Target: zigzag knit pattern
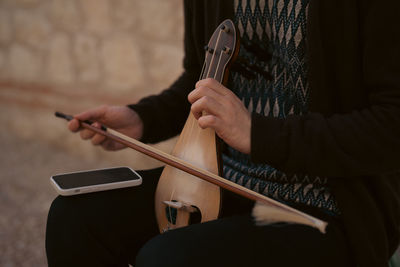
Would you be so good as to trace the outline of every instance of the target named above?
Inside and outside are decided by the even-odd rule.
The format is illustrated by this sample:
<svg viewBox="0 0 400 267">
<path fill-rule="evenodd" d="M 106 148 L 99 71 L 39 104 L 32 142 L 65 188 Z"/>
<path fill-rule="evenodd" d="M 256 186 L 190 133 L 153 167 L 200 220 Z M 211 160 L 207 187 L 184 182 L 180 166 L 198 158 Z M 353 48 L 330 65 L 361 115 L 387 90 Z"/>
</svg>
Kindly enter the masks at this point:
<svg viewBox="0 0 400 267">
<path fill-rule="evenodd" d="M 308 68 L 305 43 L 306 39 L 306 20 L 309 0 L 234 0 L 235 19 L 241 38 L 241 47 L 238 60 L 233 66 L 229 83 L 229 87 L 243 102 L 250 112 L 255 112 L 263 115 L 284 118 L 290 115 L 300 115 L 308 113 L 309 85 L 307 78 Z M 266 164 L 253 164 L 248 156 L 228 147 L 223 154 L 224 176 L 231 181 L 245 186 L 250 189 L 287 204 L 300 203 L 318 208 L 329 214 L 334 215 L 339 213 L 336 202 L 327 185 L 327 178 L 314 177 L 307 175 L 287 175 Z"/>
</svg>

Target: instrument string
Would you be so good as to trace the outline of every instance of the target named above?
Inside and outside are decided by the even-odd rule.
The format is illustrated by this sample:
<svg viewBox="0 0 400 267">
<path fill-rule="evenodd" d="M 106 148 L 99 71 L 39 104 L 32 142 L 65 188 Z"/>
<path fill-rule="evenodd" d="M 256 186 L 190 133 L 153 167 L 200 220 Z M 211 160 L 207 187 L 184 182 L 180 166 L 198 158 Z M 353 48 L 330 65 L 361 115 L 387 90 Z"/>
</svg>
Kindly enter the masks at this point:
<svg viewBox="0 0 400 267">
<path fill-rule="evenodd" d="M 199 80 L 203 79 L 203 77 L 206 67 L 206 59 L 203 64 L 199 79 Z M 208 54 L 208 52 L 206 55 L 207 58 Z"/>
<path fill-rule="evenodd" d="M 170 220 L 167 220 L 167 229 L 168 231 L 171 227 L 172 217 L 172 209 L 170 205 L 168 205 L 168 209 L 170 218 L 169 218 Z M 203 64 L 199 79 L 199 80 L 204 78 L 203 76 L 207 67 L 207 63 L 206 65 L 207 60 L 205 60 Z M 173 197 L 175 190 L 175 188 L 174 188 L 171 194 L 169 201 L 173 202 Z M 206 53 L 206 58 L 208 57 L 208 53 Z M 171 222 L 169 221 L 171 220 Z"/>
<path fill-rule="evenodd" d="M 171 224 L 173 219 L 172 216 L 172 209 L 170 205 L 168 205 L 169 217 L 170 217 L 168 221 L 167 219 L 167 230 L 171 228 Z M 207 63 L 206 65 L 207 60 L 205 60 L 203 64 L 199 79 L 199 80 L 205 78 L 204 75 L 205 72 L 207 67 Z M 216 51 L 216 49 L 214 49 L 212 56 L 211 62 L 209 66 L 208 67 L 207 76 L 208 78 L 211 68 L 214 58 Z M 174 188 L 171 194 L 169 201 L 173 202 L 173 197 L 175 190 L 175 188 Z M 220 31 L 217 39 L 217 43 L 216 46 L 218 46 L 218 44 L 220 37 L 221 31 Z M 208 57 L 208 53 L 206 53 L 206 58 Z M 218 64 L 219 66 L 219 61 Z M 171 219 L 171 223 L 170 221 Z M 220 62 L 220 59 L 219 60 Z M 215 78 L 215 75 L 214 76 Z"/>
<path fill-rule="evenodd" d="M 217 51 L 217 49 L 219 45 L 222 29 L 220 29 L 212 56 L 210 64 L 207 67 L 207 60 L 204 61 L 200 75 L 200 76 L 199 80 L 208 77 L 210 77 L 210 72 L 212 68 Z M 169 219 L 171 220 L 167 220 L 167 229 L 171 229 L 171 224 L 173 224 L 172 212 L 172 208 L 171 205 L 168 205 L 168 209 L 170 218 Z M 215 80 L 218 73 L 218 68 L 219 68 L 223 53 L 221 49 L 220 54 L 218 60 L 217 66 L 214 73 L 213 77 Z M 171 203 L 173 201 L 173 197 L 175 192 L 175 188 L 174 188 L 171 194 L 170 199 Z M 208 76 L 204 77 L 204 74 L 206 71 L 207 68 L 207 75 Z M 209 55 L 208 52 L 207 54 L 206 52 L 206 59 Z M 176 219 L 175 224 L 176 224 L 178 217 L 174 218 Z M 176 215 L 177 216 L 178 216 L 178 210 Z"/>
<path fill-rule="evenodd" d="M 168 205 L 169 215 L 169 217 L 171 218 L 167 219 L 167 230 L 171 229 L 172 217 L 172 212 L 171 205 Z M 175 187 L 172 191 L 170 198 L 171 203 L 172 202 L 174 193 L 175 193 Z M 171 223 L 170 221 L 171 219 Z M 177 221 L 177 218 L 176 219 Z M 176 224 L 176 221 L 175 222 Z"/>
<path fill-rule="evenodd" d="M 219 31 L 215 47 L 215 49 L 214 49 L 212 57 L 211 62 L 208 69 L 207 76 L 208 77 L 210 77 L 211 66 L 212 66 L 214 61 L 218 46 L 219 43 L 222 30 L 220 28 L 220 31 Z"/>
<path fill-rule="evenodd" d="M 219 68 L 220 63 L 222 58 L 223 53 L 221 50 L 220 55 L 218 61 L 216 70 L 213 78 L 216 79 L 217 79 L 217 76 Z M 219 82 L 221 82 L 220 80 Z"/>
</svg>

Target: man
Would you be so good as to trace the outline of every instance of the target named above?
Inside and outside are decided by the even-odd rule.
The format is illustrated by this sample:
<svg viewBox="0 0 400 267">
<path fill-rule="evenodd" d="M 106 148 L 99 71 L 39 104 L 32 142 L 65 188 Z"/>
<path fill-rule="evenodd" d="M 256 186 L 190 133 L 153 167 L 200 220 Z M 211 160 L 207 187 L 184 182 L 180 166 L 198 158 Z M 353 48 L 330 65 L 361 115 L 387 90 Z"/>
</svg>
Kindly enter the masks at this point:
<svg viewBox="0 0 400 267">
<path fill-rule="evenodd" d="M 286 224 L 255 226 L 250 215 L 251 202 L 227 193 L 220 220 L 194 225 L 158 235 L 153 212 L 153 196 L 160 169 L 143 172 L 144 184 L 137 188 L 118 190 L 55 200 L 49 214 L 46 245 L 50 266 L 126 266 L 128 262 L 139 266 L 385 266 L 399 241 L 399 157 L 394 151 L 400 148 L 400 103 L 399 34 L 396 11 L 399 5 L 395 0 L 375 1 L 338 0 L 333 1 L 293 0 L 211 1 L 185 1 L 185 72 L 169 89 L 156 96 L 150 96 L 129 107 L 114 107 L 104 106 L 76 115 L 79 120 L 90 119 L 145 142 L 157 142 L 178 134 L 190 110 L 203 128 L 213 128 L 226 145 L 223 155 L 224 174 L 226 178 L 328 221 L 329 227 L 325 235 L 310 227 Z M 211 78 L 197 82 L 203 59 L 202 48 L 217 25 L 225 18 L 232 18 L 240 31 L 242 43 L 238 61 L 233 67 L 228 86 L 224 87 Z M 110 150 L 122 149 L 121 145 L 87 130 L 82 130 L 81 137 Z M 80 130 L 76 119 L 69 123 L 70 131 Z"/>
</svg>

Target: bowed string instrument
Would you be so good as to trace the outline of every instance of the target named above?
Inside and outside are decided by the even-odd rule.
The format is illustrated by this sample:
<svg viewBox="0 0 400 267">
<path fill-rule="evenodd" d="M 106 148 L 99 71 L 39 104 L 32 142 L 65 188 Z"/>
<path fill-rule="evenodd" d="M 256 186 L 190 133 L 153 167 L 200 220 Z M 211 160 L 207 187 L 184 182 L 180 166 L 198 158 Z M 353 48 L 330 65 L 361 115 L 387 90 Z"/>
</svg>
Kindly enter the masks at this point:
<svg viewBox="0 0 400 267">
<path fill-rule="evenodd" d="M 155 197 L 155 205 L 156 217 L 159 225 L 160 231 L 163 231 L 201 221 L 202 222 L 212 220 L 217 218 L 220 210 L 221 202 L 221 192 L 220 187 L 210 183 L 170 166 L 166 166 L 163 171 L 158 184 Z M 214 174 L 218 174 L 221 169 L 216 135 L 213 129 L 201 129 L 191 111 L 171 155 L 182 159 Z M 205 58 L 199 79 L 212 78 L 225 85 L 227 81 L 229 67 L 236 57 L 239 49 L 239 41 L 235 27 L 231 20 L 224 20 L 214 32 L 205 48 Z"/>
<path fill-rule="evenodd" d="M 108 128 L 96 128 L 89 122 L 81 122 L 81 127 L 86 128 L 167 164 L 162 173 L 157 186 L 155 197 L 155 210 L 160 232 L 189 225 L 190 223 L 211 221 L 218 218 L 221 202 L 221 187 L 260 203 L 265 208 L 264 212 L 268 213 L 276 218 L 268 218 L 268 214 L 265 222 L 290 221 L 309 225 L 325 232 L 327 223 L 318 219 L 228 180 L 220 176 L 219 154 L 217 150 L 217 139 L 213 129 L 201 129 L 192 113 L 190 113 L 171 155 Z M 205 58 L 200 79 L 213 78 L 225 85 L 227 83 L 229 67 L 233 62 L 239 51 L 239 40 L 234 23 L 230 20 L 225 20 L 217 27 L 205 48 Z M 71 120 L 71 116 L 56 112 L 56 116 Z"/>
</svg>

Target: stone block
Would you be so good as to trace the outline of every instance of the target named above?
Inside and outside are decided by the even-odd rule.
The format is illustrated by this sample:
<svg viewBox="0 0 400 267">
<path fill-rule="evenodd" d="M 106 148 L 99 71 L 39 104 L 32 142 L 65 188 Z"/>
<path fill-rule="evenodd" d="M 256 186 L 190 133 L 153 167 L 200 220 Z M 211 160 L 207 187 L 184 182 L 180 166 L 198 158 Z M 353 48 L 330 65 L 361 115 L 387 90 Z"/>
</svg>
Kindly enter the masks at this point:
<svg viewBox="0 0 400 267">
<path fill-rule="evenodd" d="M 131 0 L 113 0 L 112 3 L 112 8 L 111 10 L 112 14 L 111 14 L 114 22 L 115 28 L 119 29 L 119 30 L 123 29 L 124 30 L 128 29 L 135 25 L 137 23 L 138 19 L 136 14 L 138 10 L 137 3 L 139 1 Z"/>
<path fill-rule="evenodd" d="M 181 73 L 183 70 L 182 64 L 183 56 L 183 48 L 179 46 L 161 44 L 157 43 L 158 44 L 153 43 L 149 48 L 148 57 L 146 61 L 146 66 L 149 72 L 149 75 L 155 87 L 161 88 L 165 88 L 171 84 Z"/>
<path fill-rule="evenodd" d="M 137 29 L 142 35 L 152 39 L 167 41 L 175 43 L 183 39 L 183 10 L 182 1 L 178 0 L 172 0 L 168 1 L 162 0 L 157 1 L 137 1 L 138 11 L 135 12 L 138 19 Z"/>
<path fill-rule="evenodd" d="M 75 82 L 74 67 L 72 59 L 71 50 L 71 42 L 66 34 L 56 34 L 49 42 L 49 52 L 47 56 L 46 65 L 46 74 L 48 79 L 52 82 L 59 84 L 69 84 Z"/>
<path fill-rule="evenodd" d="M 4 44 L 10 41 L 12 37 L 12 33 L 10 19 L 10 13 L 5 10 L 0 8 L 0 44 Z"/>
<path fill-rule="evenodd" d="M 80 0 L 79 2 L 82 8 L 82 11 L 84 15 L 85 21 L 85 29 L 89 32 L 95 34 L 99 36 L 103 36 L 110 32 L 111 26 L 110 12 L 110 8 L 108 0 Z"/>
<path fill-rule="evenodd" d="M 61 29 L 66 31 L 73 32 L 77 31 L 81 29 L 82 21 L 81 14 L 78 7 L 76 0 L 52 0 L 50 4 L 48 4 L 49 8 L 49 16 L 51 19 L 53 24 L 57 27 Z"/>
<path fill-rule="evenodd" d="M 5 65 L 5 54 L 4 50 L 0 50 L 0 69 L 3 69 Z"/>
<path fill-rule="evenodd" d="M 42 60 L 41 56 L 36 53 L 25 46 L 18 44 L 14 44 L 10 47 L 9 58 L 10 74 L 12 78 L 18 81 L 37 81 L 40 77 L 42 66 Z"/>
<path fill-rule="evenodd" d="M 41 1 L 39 0 L 13 0 L 15 5 L 19 7 L 29 8 L 37 6 Z"/>
<path fill-rule="evenodd" d="M 47 42 L 51 31 L 51 27 L 49 23 L 41 13 L 29 10 L 19 9 L 14 12 L 14 26 L 15 32 L 14 32 L 16 40 L 20 42 L 34 47 L 38 49 L 43 48 Z"/>
<path fill-rule="evenodd" d="M 8 74 L 6 70 L 6 55 L 4 51 L 5 50 L 0 50 L 0 78 L 4 78 L 7 77 Z"/>
<path fill-rule="evenodd" d="M 118 35 L 103 41 L 101 52 L 102 63 L 105 73 L 105 84 L 112 89 L 127 90 L 144 83 L 145 78 L 143 76 L 143 67 L 141 63 L 141 53 L 139 47 L 133 38 L 125 35 Z"/>
<path fill-rule="evenodd" d="M 81 34 L 77 34 L 74 44 L 74 58 L 76 59 L 77 73 L 78 80 L 82 82 L 96 82 L 100 79 L 99 56 L 98 42 L 95 38 L 88 35 Z"/>
</svg>

